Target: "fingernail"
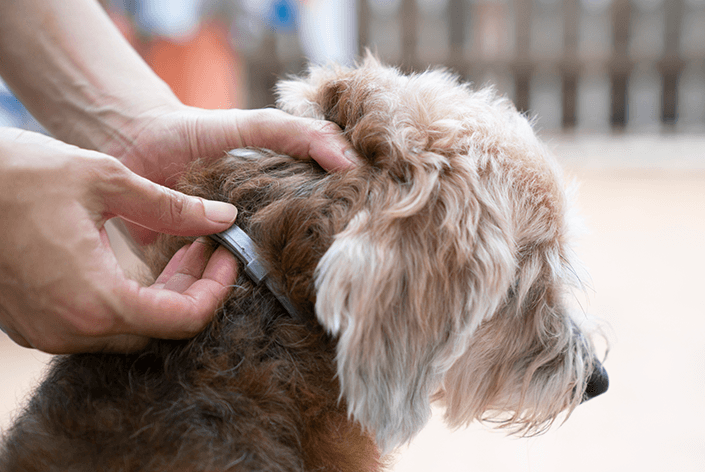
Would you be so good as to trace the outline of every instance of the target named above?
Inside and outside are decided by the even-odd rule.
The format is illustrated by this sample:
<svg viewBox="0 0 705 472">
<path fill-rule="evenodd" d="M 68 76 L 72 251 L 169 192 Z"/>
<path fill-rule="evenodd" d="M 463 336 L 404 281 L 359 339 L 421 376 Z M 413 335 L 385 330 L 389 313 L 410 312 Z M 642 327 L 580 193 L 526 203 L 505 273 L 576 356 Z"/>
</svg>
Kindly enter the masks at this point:
<svg viewBox="0 0 705 472">
<path fill-rule="evenodd" d="M 235 221 L 237 214 L 237 210 L 235 206 L 225 202 L 213 201 L 204 199 L 203 201 L 205 216 L 210 220 L 219 223 L 232 223 Z"/>
<path fill-rule="evenodd" d="M 350 162 L 355 165 L 359 165 L 363 164 L 363 160 L 355 150 L 351 148 L 350 148 L 346 150 L 345 150 L 343 154 L 346 159 Z"/>
</svg>

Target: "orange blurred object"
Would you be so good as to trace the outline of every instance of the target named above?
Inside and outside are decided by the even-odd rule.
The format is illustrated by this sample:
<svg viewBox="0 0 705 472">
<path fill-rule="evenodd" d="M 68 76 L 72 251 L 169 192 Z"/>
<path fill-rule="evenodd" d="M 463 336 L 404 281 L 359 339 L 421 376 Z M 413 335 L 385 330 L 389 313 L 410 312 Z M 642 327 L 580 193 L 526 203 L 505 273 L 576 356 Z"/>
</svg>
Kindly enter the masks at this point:
<svg viewBox="0 0 705 472">
<path fill-rule="evenodd" d="M 143 49 L 144 57 L 147 62 L 160 77 L 168 83 L 174 92 L 184 104 L 209 109 L 240 108 L 246 105 L 242 93 L 242 64 L 228 43 L 228 30 L 216 21 L 202 24 L 194 35 L 181 41 L 176 41 L 172 39 L 155 37 Z"/>
<path fill-rule="evenodd" d="M 192 36 L 178 40 L 164 37 L 154 37 L 146 40 L 139 37 L 131 21 L 119 12 L 109 11 L 109 15 L 120 31 L 135 49 L 139 52 L 154 71 L 165 81 L 184 104 L 207 109 L 244 108 L 246 104 L 243 67 L 242 62 L 229 44 L 227 27 L 217 21 L 203 22 Z"/>
</svg>

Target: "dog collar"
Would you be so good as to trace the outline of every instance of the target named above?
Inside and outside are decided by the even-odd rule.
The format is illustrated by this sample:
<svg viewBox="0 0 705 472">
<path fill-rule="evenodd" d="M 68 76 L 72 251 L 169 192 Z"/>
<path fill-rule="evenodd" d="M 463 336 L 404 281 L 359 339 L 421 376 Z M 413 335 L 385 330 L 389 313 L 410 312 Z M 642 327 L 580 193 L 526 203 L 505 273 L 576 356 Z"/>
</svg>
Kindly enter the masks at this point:
<svg viewBox="0 0 705 472">
<path fill-rule="evenodd" d="M 257 252 L 254 241 L 237 225 L 234 225 L 225 231 L 210 235 L 211 238 L 223 246 L 236 256 L 245 266 L 245 274 L 258 285 L 265 284 L 291 316 L 299 319 L 303 319 L 289 299 L 280 289 L 274 281 L 268 277 L 268 272 Z"/>
</svg>

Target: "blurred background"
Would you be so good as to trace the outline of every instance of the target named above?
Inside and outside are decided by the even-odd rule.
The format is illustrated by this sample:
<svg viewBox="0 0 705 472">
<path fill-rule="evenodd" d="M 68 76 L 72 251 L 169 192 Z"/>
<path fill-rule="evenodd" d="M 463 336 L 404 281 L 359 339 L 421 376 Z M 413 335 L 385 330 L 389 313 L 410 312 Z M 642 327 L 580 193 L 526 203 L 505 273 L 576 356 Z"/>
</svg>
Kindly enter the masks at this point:
<svg viewBox="0 0 705 472">
<path fill-rule="evenodd" d="M 519 109 L 537 118 L 537 128 L 579 187 L 578 206 L 586 227 L 576 249 L 591 275 L 588 294 L 579 300 L 582 308 L 603 320 L 611 347 L 605 364 L 612 378 L 610 392 L 578 408 L 566 423 L 535 439 L 508 438 L 480 424 L 454 432 L 443 427 L 441 410 L 413 443 L 397 453 L 392 471 L 632 471 L 705 472 L 705 403 L 705 309 L 702 302 L 705 258 L 705 0 L 113 0 L 102 2 L 125 36 L 186 104 L 211 108 L 272 106 L 272 85 L 281 77 L 303 71 L 308 63 L 333 61 L 350 64 L 368 47 L 385 61 L 408 71 L 443 65 L 479 86 L 492 83 L 500 93 L 513 99 Z M 50 356 L 17 347 L 5 337 L 0 338 L 0 427 L 7 426 L 40 376 Z M 0 125 L 42 129 L 0 81 Z M 140 262 L 117 236 L 112 241 L 127 271 L 140 270 Z"/>
</svg>

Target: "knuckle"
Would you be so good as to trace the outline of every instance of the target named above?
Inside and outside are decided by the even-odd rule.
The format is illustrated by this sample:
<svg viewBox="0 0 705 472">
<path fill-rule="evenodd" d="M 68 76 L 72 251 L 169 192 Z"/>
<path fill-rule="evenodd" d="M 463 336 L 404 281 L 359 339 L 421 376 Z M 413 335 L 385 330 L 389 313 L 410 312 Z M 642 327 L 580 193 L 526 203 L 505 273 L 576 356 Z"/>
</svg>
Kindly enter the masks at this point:
<svg viewBox="0 0 705 472">
<path fill-rule="evenodd" d="M 98 152 L 87 150 L 80 150 L 72 160 L 75 165 L 81 168 L 94 172 L 109 174 L 117 172 L 119 163 L 116 159 Z"/>
<path fill-rule="evenodd" d="M 85 177 L 105 193 L 110 194 L 115 194 L 123 192 L 129 181 L 130 175 L 128 170 L 124 165 L 114 158 L 96 153 L 93 153 L 76 162 L 81 167 L 81 171 Z"/>
<path fill-rule="evenodd" d="M 188 336 L 192 336 L 197 334 L 202 331 L 211 320 L 214 312 L 209 312 L 202 309 L 198 310 L 194 310 L 191 315 L 189 324 L 186 328 L 187 333 L 188 331 Z"/>
<path fill-rule="evenodd" d="M 280 110 L 268 108 L 249 110 L 242 114 L 243 122 L 246 126 L 251 126 L 255 128 L 279 123 L 289 119 L 288 115 Z"/>
<path fill-rule="evenodd" d="M 313 126 L 314 130 L 323 135 L 337 135 L 341 133 L 342 129 L 335 123 L 330 121 L 322 120 L 314 120 Z"/>
<path fill-rule="evenodd" d="M 289 119 L 293 116 L 279 109 L 273 108 L 260 108 L 262 109 L 253 110 L 253 112 L 263 120 L 278 119 L 282 119 L 284 120 Z"/>
<path fill-rule="evenodd" d="M 187 212 L 189 205 L 189 201 L 185 195 L 172 191 L 165 187 L 160 187 L 160 191 L 162 192 L 162 196 L 166 203 L 164 213 L 165 218 L 174 223 L 179 223 L 183 221 Z"/>
</svg>

